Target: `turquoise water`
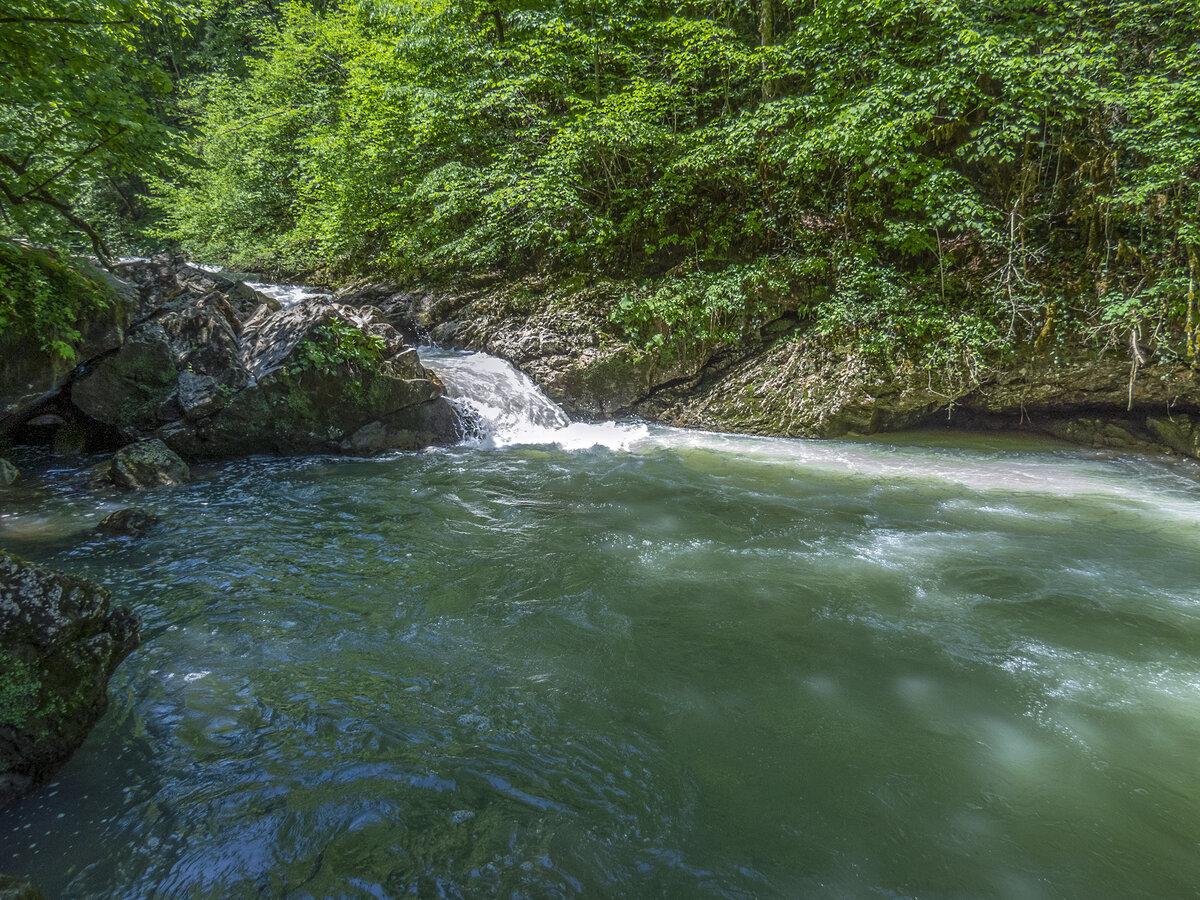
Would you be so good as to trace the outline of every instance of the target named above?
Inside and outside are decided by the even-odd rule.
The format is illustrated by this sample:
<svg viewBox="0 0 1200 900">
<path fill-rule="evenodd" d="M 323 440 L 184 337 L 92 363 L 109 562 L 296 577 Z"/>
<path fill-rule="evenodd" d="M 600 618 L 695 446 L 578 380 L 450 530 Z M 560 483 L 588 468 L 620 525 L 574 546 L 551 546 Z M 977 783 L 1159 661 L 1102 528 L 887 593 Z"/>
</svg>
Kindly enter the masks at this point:
<svg viewBox="0 0 1200 900">
<path fill-rule="evenodd" d="M 51 898 L 436 897 L 1190 897 L 1200 882 L 1200 481 L 1193 465 L 989 439 L 931 438 L 913 445 L 756 439 L 652 429 L 635 429 L 624 450 L 548 446 L 460 447 L 377 460 L 253 460 L 200 471 L 195 484 L 141 498 L 166 520 L 141 542 L 96 537 L 89 530 L 119 499 L 88 495 L 79 470 L 60 470 L 50 487 L 27 486 L 0 514 L 0 546 L 101 580 L 144 617 L 143 644 L 114 675 L 111 711 L 54 783 L 0 814 L 0 871 L 32 874 Z"/>
</svg>

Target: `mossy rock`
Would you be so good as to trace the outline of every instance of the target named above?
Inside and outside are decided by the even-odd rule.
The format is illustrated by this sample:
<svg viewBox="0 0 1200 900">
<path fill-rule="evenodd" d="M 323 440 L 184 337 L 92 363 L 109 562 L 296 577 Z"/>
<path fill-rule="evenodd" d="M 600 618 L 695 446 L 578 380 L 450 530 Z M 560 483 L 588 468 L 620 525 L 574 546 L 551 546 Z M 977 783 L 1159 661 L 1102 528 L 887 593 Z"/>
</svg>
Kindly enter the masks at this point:
<svg viewBox="0 0 1200 900">
<path fill-rule="evenodd" d="M 108 707 L 107 682 L 113 671 L 137 644 L 139 622 L 132 612 L 122 607 L 112 608 L 108 591 L 85 579 L 53 571 L 0 551 L 0 670 L 0 808 L 50 776 L 67 761 Z"/>
<path fill-rule="evenodd" d="M 1164 418 L 1152 417 L 1147 420 L 1147 426 L 1156 437 L 1165 445 L 1175 451 L 1189 457 L 1200 459 L 1200 418 L 1184 415 L 1176 415 Z"/>
<path fill-rule="evenodd" d="M 133 433 L 148 433 L 160 425 L 159 411 L 174 389 L 178 375 L 172 352 L 164 336 L 149 331 L 125 343 L 118 352 L 106 358 L 77 380 L 71 387 L 71 399 L 76 407 L 93 419 Z"/>
<path fill-rule="evenodd" d="M 81 260 L 65 260 L 53 251 L 26 247 L 0 239 L 0 433 L 19 422 L 27 412 L 62 388 L 77 365 L 120 347 L 138 302 L 136 296 L 124 285 Z"/>
<path fill-rule="evenodd" d="M 125 490 L 138 491 L 157 487 L 181 485 L 192 480 L 189 466 L 160 439 L 150 439 L 127 446 L 118 451 L 112 458 L 97 465 L 92 472 L 93 480 L 99 484 L 109 484 Z"/>
<path fill-rule="evenodd" d="M 0 875 L 0 900 L 45 900 L 44 896 L 29 879 L 6 875 Z"/>
</svg>

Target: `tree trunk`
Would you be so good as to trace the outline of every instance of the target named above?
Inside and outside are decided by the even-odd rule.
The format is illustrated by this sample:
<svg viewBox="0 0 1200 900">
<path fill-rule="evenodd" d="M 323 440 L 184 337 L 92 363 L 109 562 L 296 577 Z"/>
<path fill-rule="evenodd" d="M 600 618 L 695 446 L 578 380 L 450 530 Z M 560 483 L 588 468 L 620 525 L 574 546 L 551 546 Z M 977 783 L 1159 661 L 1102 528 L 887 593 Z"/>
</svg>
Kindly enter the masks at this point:
<svg viewBox="0 0 1200 900">
<path fill-rule="evenodd" d="M 494 34 L 495 46 L 499 47 L 503 45 L 505 34 L 505 30 L 503 14 L 499 8 L 493 5 L 492 10 L 492 15 L 494 27 Z"/>
<path fill-rule="evenodd" d="M 772 46 L 775 42 L 775 19 L 774 0 L 760 0 L 759 21 L 760 46 L 764 48 Z M 763 71 L 762 96 L 764 100 L 771 100 L 775 96 L 776 90 L 775 82 L 769 75 L 770 65 L 764 58 Z"/>
</svg>

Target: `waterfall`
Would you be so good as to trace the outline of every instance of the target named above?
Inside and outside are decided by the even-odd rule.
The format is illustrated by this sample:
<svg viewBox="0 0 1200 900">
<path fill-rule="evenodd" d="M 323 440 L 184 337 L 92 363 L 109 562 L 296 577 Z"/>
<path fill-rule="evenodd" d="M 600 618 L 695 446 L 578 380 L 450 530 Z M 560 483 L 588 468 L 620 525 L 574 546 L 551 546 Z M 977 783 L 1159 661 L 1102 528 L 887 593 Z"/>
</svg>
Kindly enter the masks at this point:
<svg viewBox="0 0 1200 900">
<path fill-rule="evenodd" d="M 597 446 L 623 450 L 648 437 L 646 425 L 572 422 L 563 410 L 543 394 L 532 380 L 506 361 L 485 353 L 449 351 L 427 347 L 419 350 L 423 364 L 438 375 L 445 385 L 447 394 L 476 424 L 475 442 L 486 447 L 538 444 L 553 444 L 568 450 L 584 449 Z"/>
</svg>

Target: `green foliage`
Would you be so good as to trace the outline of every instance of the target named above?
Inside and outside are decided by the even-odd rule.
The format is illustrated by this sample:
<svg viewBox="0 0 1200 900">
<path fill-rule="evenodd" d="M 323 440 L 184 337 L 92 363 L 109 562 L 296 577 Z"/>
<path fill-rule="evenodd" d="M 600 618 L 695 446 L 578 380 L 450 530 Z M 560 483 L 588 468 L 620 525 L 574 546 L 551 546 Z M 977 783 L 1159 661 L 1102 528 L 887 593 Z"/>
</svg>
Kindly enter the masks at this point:
<svg viewBox="0 0 1200 900">
<path fill-rule="evenodd" d="M 330 376 L 347 370 L 354 372 L 372 372 L 383 359 L 386 346 L 385 341 L 380 336 L 368 334 L 338 319 L 331 319 L 314 329 L 312 336 L 304 341 L 293 351 L 294 359 L 288 369 L 293 375 L 313 370 Z"/>
<path fill-rule="evenodd" d="M 90 277 L 79 268 L 64 262 L 52 251 L 27 249 L 9 241 L 0 240 L 0 335 L 11 335 L 36 341 L 44 351 L 54 354 L 68 362 L 75 358 L 74 344 L 81 336 L 77 326 L 81 320 L 97 311 L 111 308 L 115 301 L 112 291 L 97 278 Z"/>
<path fill-rule="evenodd" d="M 169 78 L 143 51 L 148 32 L 162 26 L 168 33 L 182 28 L 187 9 L 168 0 L 9 0 L 0 16 L 0 159 L 0 222 L 5 232 L 53 244 L 67 239 L 66 231 L 86 233 L 97 256 L 107 257 L 109 250 L 102 234 L 77 209 L 101 188 L 120 192 L 122 182 L 156 168 L 170 131 L 156 104 L 172 87 Z"/>
<path fill-rule="evenodd" d="M 17 728 L 23 727 L 30 717 L 38 711 L 39 698 L 41 693 L 41 681 L 35 668 L 23 662 L 7 652 L 0 650 L 0 727 Z"/>
<path fill-rule="evenodd" d="M 203 164 L 160 186 L 173 233 L 198 255 L 251 264 L 430 277 L 497 267 L 512 275 L 559 271 L 646 279 L 614 312 L 614 322 L 643 343 L 736 341 L 773 311 L 796 308 L 828 327 L 848 327 L 876 352 L 931 343 L 932 352 L 975 357 L 1041 331 L 1052 298 L 1067 298 L 1083 326 L 1110 341 L 1131 330 L 1155 336 L 1165 353 L 1182 354 L 1188 258 L 1200 227 L 1200 20 L 1189 0 L 1080 0 L 1076 3 L 913 0 L 780 1 L 768 3 L 491 0 L 349 0 L 337 9 L 292 2 L 258 26 L 259 54 L 191 82 L 189 107 L 196 129 L 191 151 Z M 782 288 L 762 290 L 763 271 L 787 267 Z"/>
<path fill-rule="evenodd" d="M 817 308 L 817 330 L 824 334 L 853 337 L 861 350 L 882 360 L 901 358 L 916 359 L 929 372 L 942 372 L 951 377 L 976 378 L 992 352 L 1005 342 L 1000 326 L 1001 310 L 987 307 L 988 297 L 961 298 L 938 296 L 937 285 L 916 274 L 903 280 L 891 269 L 857 256 L 841 261 L 832 296 Z"/>
<path fill-rule="evenodd" d="M 734 342 L 791 308 L 795 287 L 806 271 L 794 257 L 780 259 L 764 258 L 752 264 L 733 265 L 713 271 L 674 272 L 671 277 L 650 282 L 635 291 L 626 292 L 610 313 L 609 320 L 628 336 L 647 350 L 670 348 L 679 356 L 685 355 L 690 347 L 707 347 Z"/>
</svg>

